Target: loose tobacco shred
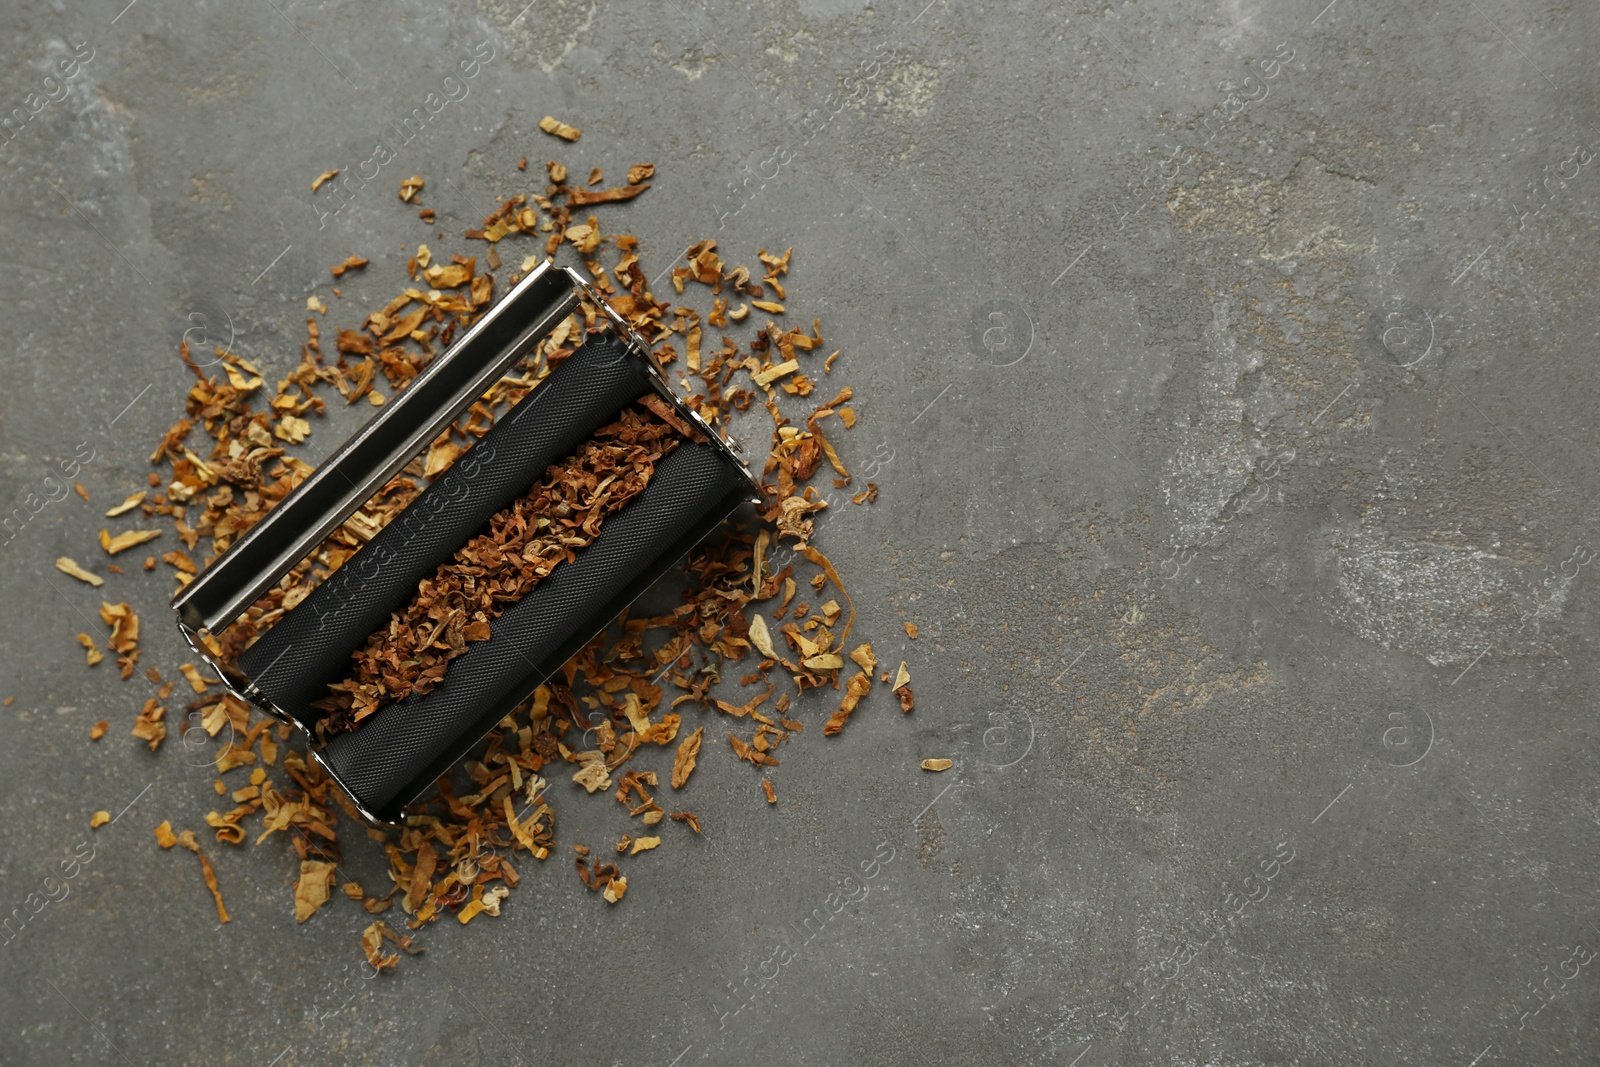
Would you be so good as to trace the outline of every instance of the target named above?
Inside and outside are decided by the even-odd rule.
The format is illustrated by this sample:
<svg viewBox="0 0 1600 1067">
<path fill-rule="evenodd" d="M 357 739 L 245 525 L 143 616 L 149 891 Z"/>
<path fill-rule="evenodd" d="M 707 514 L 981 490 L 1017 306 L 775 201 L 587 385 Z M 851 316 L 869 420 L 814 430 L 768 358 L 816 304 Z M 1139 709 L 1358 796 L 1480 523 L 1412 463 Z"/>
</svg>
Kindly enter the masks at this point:
<svg viewBox="0 0 1600 1067">
<path fill-rule="evenodd" d="M 178 842 L 195 854 L 200 862 L 204 880 L 214 899 L 220 923 L 227 923 L 231 921 L 224 904 L 215 872 L 209 859 L 200 849 L 194 835 L 193 831 L 185 830 L 178 837 Z"/>
</svg>

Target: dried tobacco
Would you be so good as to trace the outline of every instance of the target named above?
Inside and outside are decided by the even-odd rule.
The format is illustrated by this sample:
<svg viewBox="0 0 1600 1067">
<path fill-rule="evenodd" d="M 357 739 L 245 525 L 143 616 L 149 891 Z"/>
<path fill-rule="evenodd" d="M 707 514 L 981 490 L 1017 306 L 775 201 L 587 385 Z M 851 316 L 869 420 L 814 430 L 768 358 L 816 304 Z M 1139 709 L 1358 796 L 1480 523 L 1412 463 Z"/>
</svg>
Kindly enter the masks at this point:
<svg viewBox="0 0 1600 1067">
<path fill-rule="evenodd" d="M 840 358 L 839 348 L 824 356 L 821 325 L 779 325 L 798 306 L 784 284 L 793 251 L 758 253 L 759 270 L 725 262 L 715 240 L 697 242 L 671 271 L 672 295 L 652 292 L 635 236 L 604 233 L 597 214 L 574 218 L 575 206 L 611 211 L 656 176 L 653 164 L 635 164 L 617 190 L 573 188 L 563 162 L 533 169 L 542 184 L 507 198 L 466 237 L 487 247 L 480 255 L 436 255 L 418 244 L 398 296 L 345 328 L 325 328 L 319 320 L 342 295 L 310 296 L 299 358 L 273 387 L 263 370 L 230 350 L 196 356 L 181 342 L 177 356 L 193 376 L 184 411 L 149 456 L 159 469 L 107 517 L 168 518 L 183 549 L 161 555 L 180 587 L 239 538 L 313 470 L 297 453 L 332 404 L 382 406 L 489 307 L 505 250 L 512 282 L 546 257 L 575 252 L 613 310 L 652 345 L 655 358 L 682 386 L 687 404 L 724 435 L 731 416 L 759 403 L 773 420 L 763 475 L 762 528 L 735 525 L 688 555 L 681 604 L 656 616 L 621 618 L 576 654 L 408 814 L 404 830 L 375 832 L 290 734 L 198 673 L 183 672 L 197 696 L 172 719 L 215 740 L 218 795 L 233 803 L 204 817 L 219 843 L 240 847 L 281 834 L 301 867 L 291 905 L 303 922 L 340 895 L 373 916 L 393 909 L 412 933 L 447 914 L 461 922 L 500 914 L 500 903 L 520 881 L 522 857 L 543 861 L 554 853 L 558 771 L 591 792 L 613 788 L 631 821 L 629 849 L 653 838 L 672 848 L 664 818 L 700 834 L 700 816 L 680 809 L 667 814 L 646 791 L 656 772 L 621 769 L 651 746 L 675 745 L 669 785 L 692 789 L 690 774 L 729 773 L 722 751 L 700 752 L 705 726 L 721 715 L 757 729 L 738 740 L 758 776 L 778 764 L 774 749 L 799 733 L 814 689 L 838 689 L 855 607 L 828 558 L 813 546 L 815 515 L 832 506 L 810 482 L 826 468 L 837 490 L 853 479 L 820 423 L 835 416 L 846 433 L 858 425 L 849 386 L 807 413 L 786 410 L 807 400 Z M 343 564 L 465 449 L 606 321 L 587 303 L 241 617 L 207 644 L 212 655 L 229 662 Z M 348 840 L 363 848 L 370 834 L 387 853 L 389 888 L 373 892 L 349 881 L 335 894 L 326 874 Z M 633 851 L 604 864 L 579 847 L 581 880 L 611 904 L 624 898 Z M 126 603 L 102 605 L 124 680 L 136 672 L 138 620 Z M 360 949 L 374 969 L 391 970 L 400 958 L 384 942 L 415 954 L 415 938 L 376 920 L 363 929 Z M 766 690 L 741 703 L 712 696 L 727 666 L 760 656 L 738 683 Z M 135 731 L 154 748 L 165 735 L 166 680 L 139 716 Z M 104 538 L 106 551 L 122 550 L 151 532 L 129 529 L 135 538 Z M 873 505 L 879 488 L 872 482 L 846 502 Z M 803 581 L 823 604 L 816 613 L 796 595 Z M 797 555 L 779 568 L 772 556 L 780 544 Z M 340 268 L 381 271 L 352 255 Z M 893 692 L 909 706 L 910 686 L 897 677 Z M 92 637 L 80 635 L 92 664 L 100 654 Z M 168 825 L 157 841 L 166 848 L 176 839 Z M 866 672 L 859 645 L 848 655 Z M 421 192 L 421 175 L 401 187 Z M 794 687 L 776 695 L 776 679 Z"/>
</svg>

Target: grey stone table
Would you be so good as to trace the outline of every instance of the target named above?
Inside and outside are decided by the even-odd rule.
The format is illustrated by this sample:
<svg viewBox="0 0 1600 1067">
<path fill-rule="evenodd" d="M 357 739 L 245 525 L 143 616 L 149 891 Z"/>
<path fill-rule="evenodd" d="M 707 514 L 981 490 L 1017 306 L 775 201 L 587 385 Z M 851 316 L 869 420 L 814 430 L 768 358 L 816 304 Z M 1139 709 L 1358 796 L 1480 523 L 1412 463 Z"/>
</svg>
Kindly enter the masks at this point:
<svg viewBox="0 0 1600 1067">
<path fill-rule="evenodd" d="M 9 1064 L 1075 1064 L 1594 1064 L 1600 1011 L 1600 783 L 1596 783 L 1597 403 L 1595 5 L 1561 0 L 1018 3 L 783 1 L 744 7 L 677 0 L 344 4 L 92 0 L 8 9 L 0 77 L 0 229 L 8 339 L 0 366 L 0 508 L 13 517 L 0 552 L 0 723 L 0 912 L 27 911 L 65 859 L 75 874 L 0 950 L 0 1061 Z M 279 375 L 296 362 L 308 295 L 329 296 L 328 265 L 360 252 L 375 266 L 346 280 L 344 309 L 382 300 L 414 242 L 460 231 L 532 181 L 513 166 L 521 155 L 607 169 L 657 162 L 656 187 L 617 214 L 659 270 L 691 241 L 714 235 L 735 260 L 794 244 L 794 306 L 821 318 L 863 415 L 844 457 L 883 486 L 877 504 L 825 517 L 818 538 L 853 582 L 861 635 L 914 669 L 919 707 L 906 718 L 879 693 L 838 740 L 807 735 L 787 751 L 772 808 L 744 775 L 706 775 L 694 797 L 707 834 L 662 850 L 617 908 L 580 889 L 564 855 L 525 871 L 501 918 L 426 927 L 427 954 L 376 981 L 354 980 L 364 914 L 339 899 L 303 926 L 293 920 L 288 846 L 210 850 L 235 921 L 219 926 L 191 857 L 153 847 L 155 821 L 194 826 L 217 803 L 208 769 L 171 742 L 153 757 L 125 733 L 147 685 L 86 670 L 75 632 L 98 631 L 99 594 L 54 570 L 57 555 L 91 556 L 102 510 L 139 483 L 187 384 L 176 344 L 227 326 L 238 350 Z M 144 618 L 146 661 L 170 672 L 182 654 L 163 610 L 169 583 L 130 575 L 114 587 Z M 615 812 L 559 781 L 560 847 L 616 832 Z M 425 228 L 393 193 L 414 172 L 440 220 Z M 382 852 L 346 843 L 353 877 L 382 884 Z M 537 132 L 547 113 L 585 130 L 574 147 Z M 309 193 L 310 179 L 339 166 L 344 199 Z M 92 494 L 54 499 L 63 461 Z M 928 755 L 957 761 L 942 777 L 916 769 Z"/>
</svg>

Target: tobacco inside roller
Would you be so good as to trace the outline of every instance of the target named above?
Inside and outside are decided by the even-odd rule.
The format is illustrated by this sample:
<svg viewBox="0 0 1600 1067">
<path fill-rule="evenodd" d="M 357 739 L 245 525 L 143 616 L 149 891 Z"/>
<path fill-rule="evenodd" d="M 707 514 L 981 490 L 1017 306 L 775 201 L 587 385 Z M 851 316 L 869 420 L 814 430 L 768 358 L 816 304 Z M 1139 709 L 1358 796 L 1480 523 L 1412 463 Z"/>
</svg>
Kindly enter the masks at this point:
<svg viewBox="0 0 1600 1067">
<path fill-rule="evenodd" d="M 380 818 L 396 820 L 404 815 L 400 807 L 465 754 L 461 739 L 476 740 L 568 659 L 637 592 L 640 579 L 665 573 L 664 561 L 676 561 L 707 533 L 706 518 L 721 519 L 749 492 L 746 476 L 713 445 L 685 442 L 660 461 L 644 492 L 605 521 L 604 533 L 492 622 L 490 640 L 472 643 L 434 691 L 385 706 L 354 730 L 329 738 L 321 755 L 351 794 Z"/>
<path fill-rule="evenodd" d="M 621 341 L 608 335 L 596 335 L 555 366 L 546 379 L 521 400 L 359 550 L 238 656 L 238 665 L 275 705 L 306 725 L 316 716 L 308 704 L 328 694 L 327 685 L 348 675 L 351 654 L 417 592 L 418 584 L 485 527 L 489 518 L 526 492 L 551 464 L 566 455 L 629 404 L 654 393 L 642 361 L 627 357 Z"/>
<path fill-rule="evenodd" d="M 322 738 L 349 731 L 385 705 L 430 692 L 443 680 L 450 661 L 466 652 L 470 644 L 490 638 L 490 622 L 529 593 L 543 579 L 599 536 L 604 521 L 643 491 L 660 460 L 682 443 L 689 428 L 661 404 L 629 406 L 564 458 L 551 465 L 529 491 L 490 518 L 487 528 L 419 583 L 416 594 L 352 654 L 353 668 L 348 677 L 329 685 L 330 695 L 311 704 L 326 713 L 315 727 Z"/>
</svg>

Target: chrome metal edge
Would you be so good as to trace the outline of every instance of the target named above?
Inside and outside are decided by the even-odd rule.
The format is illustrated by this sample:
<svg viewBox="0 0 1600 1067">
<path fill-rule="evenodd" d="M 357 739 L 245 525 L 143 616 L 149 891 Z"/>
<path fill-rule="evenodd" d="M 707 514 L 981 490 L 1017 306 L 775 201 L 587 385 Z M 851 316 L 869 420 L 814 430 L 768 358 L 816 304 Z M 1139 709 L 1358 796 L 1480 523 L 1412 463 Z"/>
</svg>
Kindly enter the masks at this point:
<svg viewBox="0 0 1600 1067">
<path fill-rule="evenodd" d="M 582 273 L 571 267 L 562 267 L 572 279 L 575 290 L 587 295 L 598 307 L 621 339 L 631 347 L 646 369 L 647 376 L 659 395 L 686 421 L 697 427 L 705 437 L 734 463 L 751 487 L 750 502 L 757 505 L 765 504 L 759 478 L 752 472 L 745 456 L 730 442 L 722 438 L 701 414 L 686 404 L 671 384 L 648 342 L 610 304 Z"/>
<path fill-rule="evenodd" d="M 444 370 L 465 355 L 526 293 L 560 270 L 548 259 L 534 269 L 443 353 L 434 359 L 413 382 L 321 464 L 301 484 L 171 600 L 180 618 L 196 629 L 213 629 L 230 623 L 339 526 L 410 460 L 579 304 L 575 290 L 540 308 L 515 339 L 492 355 L 443 404 L 421 410 L 421 418 L 396 442 L 388 444 L 382 461 L 366 471 L 346 472 L 340 464 L 367 445 L 385 430 L 415 414 L 414 410 L 428 403 L 428 386 L 442 377 Z M 338 475 L 349 483 L 329 491 L 336 497 L 331 507 L 310 501 Z M 310 521 L 290 531 L 282 525 L 288 516 Z"/>
<path fill-rule="evenodd" d="M 246 678 L 246 685 L 241 688 L 234 680 L 234 676 L 245 678 L 240 672 L 224 667 L 204 645 L 197 632 L 180 620 L 179 628 L 192 650 L 218 674 L 228 692 L 238 699 L 261 710 L 275 720 L 306 736 L 308 740 L 307 751 L 322 770 L 329 776 L 366 822 L 375 826 L 402 828 L 404 823 L 382 819 L 370 810 L 331 764 L 322 755 L 311 732 L 297 719 L 273 703 L 269 697 Z"/>
</svg>

